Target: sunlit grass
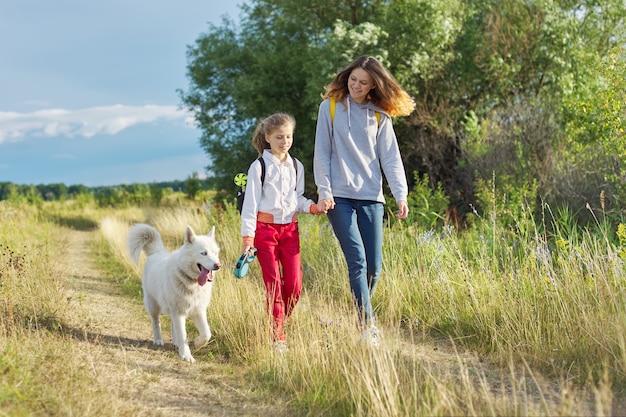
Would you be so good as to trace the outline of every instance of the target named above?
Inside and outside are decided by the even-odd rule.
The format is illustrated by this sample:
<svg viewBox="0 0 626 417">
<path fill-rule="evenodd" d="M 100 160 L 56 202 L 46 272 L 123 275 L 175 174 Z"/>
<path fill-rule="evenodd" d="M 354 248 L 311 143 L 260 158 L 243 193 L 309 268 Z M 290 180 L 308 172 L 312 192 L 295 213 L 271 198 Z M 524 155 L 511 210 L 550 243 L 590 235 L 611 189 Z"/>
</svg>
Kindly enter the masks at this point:
<svg viewBox="0 0 626 417">
<path fill-rule="evenodd" d="M 626 386 L 626 319 L 624 255 L 606 232 L 576 231 L 567 227 L 567 219 L 554 219 L 551 233 L 542 232 L 529 213 L 513 228 L 500 227 L 493 215 L 474 219 L 470 230 L 422 230 L 396 222 L 385 230 L 383 273 L 373 300 L 379 325 L 383 332 L 383 345 L 377 350 L 361 348 L 349 291 L 345 261 L 325 217 L 300 216 L 300 227 L 305 291 L 287 327 L 289 353 L 280 356 L 271 351 L 263 283 L 257 262 L 244 279 L 236 279 L 231 271 L 241 250 L 240 219 L 234 207 L 214 208 L 209 212 L 181 204 L 161 208 L 110 210 L 74 213 L 66 208 L 50 208 L 44 218 L 28 208 L 0 206 L 0 217 L 14 219 L 15 227 L 4 221 L 0 236 L 14 254 L 4 254 L 0 268 L 3 280 L 0 326 L 3 356 L 15 354 L 17 343 L 41 343 L 26 334 L 63 322 L 63 289 L 38 293 L 37 277 L 42 270 L 51 271 L 52 285 L 59 279 L 49 260 L 56 245 L 64 245 L 55 226 L 44 219 L 64 219 L 63 225 L 77 224 L 67 219 L 83 219 L 80 224 L 96 223 L 102 239 L 95 243 L 110 263 L 99 263 L 104 272 L 133 282 L 136 290 L 128 294 L 140 300 L 140 270 L 127 256 L 126 233 L 132 222 L 146 222 L 159 229 L 169 250 L 179 247 L 187 224 L 200 234 L 215 226 L 224 267 L 216 276 L 209 320 L 214 337 L 209 347 L 193 353 L 197 360 L 210 360 L 217 355 L 237 367 L 246 367 L 257 385 L 268 392 L 287 393 L 303 411 L 302 415 L 367 416 L 508 415 L 615 415 L 614 401 Z M 35 404 L 24 405 L 8 387 L 17 369 L 11 368 L 2 388 L 11 403 L 30 411 Z M 43 389 L 44 378 L 22 364 L 18 371 L 28 373 L 33 389 Z M 25 273 L 30 283 L 14 283 Z M 15 271 L 18 261 L 23 263 L 24 272 Z M 87 394 L 97 403 L 100 393 Z M 193 326 L 188 327 L 190 339 L 195 336 Z M 59 340 L 59 351 L 67 348 Z"/>
<path fill-rule="evenodd" d="M 508 230 L 499 230 L 491 220 L 483 225 L 485 234 L 470 231 L 460 234 L 451 229 L 435 232 L 396 226 L 386 231 L 384 273 L 374 298 L 379 323 L 385 334 L 385 349 L 374 353 L 360 348 L 348 289 L 345 262 L 324 217 L 300 216 L 303 265 L 305 270 L 305 291 L 288 328 L 291 348 L 288 358 L 276 358 L 270 354 L 260 271 L 253 266 L 247 278 L 237 281 L 227 270 L 221 272 L 209 314 L 221 352 L 258 367 L 259 378 L 269 378 L 276 387 L 288 389 L 303 406 L 332 410 L 331 415 L 475 415 L 496 414 L 516 415 L 566 413 L 585 402 L 578 395 L 574 401 L 559 392 L 572 393 L 591 381 L 600 387 L 601 377 L 608 368 L 615 382 L 623 381 L 623 333 L 617 324 L 625 316 L 620 300 L 622 265 L 619 260 L 609 267 L 598 259 L 607 258 L 603 247 L 589 234 L 565 252 L 555 250 L 554 244 L 531 227 L 523 240 Z M 410 349 L 436 348 L 440 337 L 442 348 L 450 346 L 482 356 L 491 364 L 481 371 L 479 360 L 466 365 L 461 354 L 450 352 L 449 358 L 457 358 L 455 367 L 432 360 L 425 371 L 424 358 Z M 226 265 L 235 261 L 239 239 L 237 217 L 227 210 L 207 222 L 221 225 L 220 242 L 229 248 L 222 261 Z M 563 381 L 563 390 L 549 388 L 543 377 Z M 557 402 L 542 400 L 562 396 Z M 603 278 L 589 281 L 591 274 Z M 599 360 L 590 360 L 590 352 Z M 495 378 L 492 367 L 499 370 Z"/>
</svg>

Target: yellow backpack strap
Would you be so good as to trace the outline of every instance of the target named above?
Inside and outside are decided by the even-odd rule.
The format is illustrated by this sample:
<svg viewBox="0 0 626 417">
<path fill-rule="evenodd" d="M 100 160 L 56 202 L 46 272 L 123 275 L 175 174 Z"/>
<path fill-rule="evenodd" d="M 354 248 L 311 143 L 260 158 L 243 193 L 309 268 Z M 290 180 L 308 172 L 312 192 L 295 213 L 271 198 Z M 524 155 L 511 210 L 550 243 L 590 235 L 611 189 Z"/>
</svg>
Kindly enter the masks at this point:
<svg viewBox="0 0 626 417">
<path fill-rule="evenodd" d="M 380 114 L 377 110 L 375 113 L 375 118 L 376 116 L 378 126 L 380 126 Z"/>
</svg>

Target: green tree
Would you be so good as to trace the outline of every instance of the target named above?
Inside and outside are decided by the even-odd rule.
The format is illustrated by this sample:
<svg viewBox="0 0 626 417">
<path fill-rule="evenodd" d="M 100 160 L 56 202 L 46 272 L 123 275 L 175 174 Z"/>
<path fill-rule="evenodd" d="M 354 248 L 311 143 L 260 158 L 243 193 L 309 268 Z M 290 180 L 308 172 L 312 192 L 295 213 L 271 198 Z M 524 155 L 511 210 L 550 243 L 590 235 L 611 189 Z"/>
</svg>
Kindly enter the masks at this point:
<svg viewBox="0 0 626 417">
<path fill-rule="evenodd" d="M 258 119 L 277 111 L 287 111 L 295 116 L 297 125 L 292 153 L 304 161 L 307 173 L 311 173 L 311 165 L 317 108 L 323 88 L 339 68 L 347 64 L 357 54 L 371 53 L 379 36 L 383 35 L 379 28 L 367 22 L 386 10 L 386 1 L 368 1 L 357 4 L 349 1 L 332 2 L 325 0 L 317 0 L 306 4 L 293 0 L 253 1 L 250 6 L 244 6 L 241 27 L 238 31 L 233 22 L 225 20 L 220 27 L 212 26 L 188 49 L 188 76 L 191 84 L 186 92 L 180 92 L 183 102 L 195 115 L 202 130 L 201 145 L 210 156 L 211 164 L 207 170 L 213 174 L 212 184 L 215 188 L 235 191 L 231 181 L 235 174 L 246 168 L 257 154 L 250 144 L 252 130 Z M 313 176 L 307 175 L 307 190 L 313 191 Z M 349 38 L 352 48 L 347 52 L 345 42 Z"/>
<path fill-rule="evenodd" d="M 201 182 L 196 171 L 185 180 L 184 190 L 185 188 L 185 193 L 188 199 L 194 200 L 197 194 L 201 191 L 202 187 Z"/>
<path fill-rule="evenodd" d="M 164 194 L 163 188 L 158 185 L 159 184 L 153 183 L 151 184 L 150 185 L 150 196 L 152 203 L 156 206 L 158 206 L 161 202 L 163 198 Z"/>
<path fill-rule="evenodd" d="M 418 108 L 410 117 L 394 120 L 407 172 L 427 175 L 434 190 L 439 182 L 454 203 L 466 205 L 473 195 L 474 171 L 465 158 L 466 119 L 472 113 L 480 125 L 484 119 L 495 117 L 524 119 L 515 109 L 522 103 L 538 103 L 540 109 L 544 99 L 557 103 L 573 91 L 575 85 L 588 83 L 589 67 L 612 48 L 626 41 L 624 22 L 626 6 L 622 0 L 591 1 L 585 0 L 391 0 L 339 1 L 313 0 L 305 4 L 296 0 L 252 0 L 242 8 L 240 27 L 225 19 L 221 26 L 210 26 L 188 50 L 188 91 L 179 91 L 184 105 L 193 112 L 202 130 L 201 145 L 211 159 L 212 187 L 233 192 L 232 177 L 247 167 L 256 153 L 250 144 L 251 132 L 258 119 L 276 111 L 287 111 L 295 116 L 298 124 L 292 153 L 305 163 L 308 190 L 313 192 L 311 168 L 315 122 L 321 93 L 336 71 L 361 54 L 372 54 L 381 59 L 415 99 Z M 533 155 L 535 151 L 530 147 L 520 154 Z"/>
<path fill-rule="evenodd" d="M 90 195 L 91 193 L 90 189 L 86 186 L 81 184 L 76 184 L 78 185 L 72 185 L 68 187 L 68 193 L 70 197 L 71 198 L 75 198 L 80 195 Z"/>
<path fill-rule="evenodd" d="M 18 187 L 17 185 L 10 182 L 1 182 L 0 185 L 0 201 L 5 200 L 12 200 L 19 194 Z"/>
<path fill-rule="evenodd" d="M 41 184 L 37 186 L 37 188 L 41 194 L 44 199 L 48 201 L 59 200 L 63 200 L 67 199 L 68 195 L 68 189 L 66 185 L 62 183 L 55 184 L 46 184 L 48 185 Z"/>
<path fill-rule="evenodd" d="M 590 82 L 583 85 L 578 84 L 576 90 L 565 100 L 565 113 L 567 140 L 564 147 L 562 165 L 564 179 L 562 183 L 570 185 L 561 190 L 564 195 L 576 198 L 578 203 L 594 202 L 594 207 L 611 208 L 620 211 L 626 198 L 626 77 L 626 53 L 623 47 L 618 47 L 588 67 Z M 599 195 L 603 195 L 602 202 Z"/>
</svg>

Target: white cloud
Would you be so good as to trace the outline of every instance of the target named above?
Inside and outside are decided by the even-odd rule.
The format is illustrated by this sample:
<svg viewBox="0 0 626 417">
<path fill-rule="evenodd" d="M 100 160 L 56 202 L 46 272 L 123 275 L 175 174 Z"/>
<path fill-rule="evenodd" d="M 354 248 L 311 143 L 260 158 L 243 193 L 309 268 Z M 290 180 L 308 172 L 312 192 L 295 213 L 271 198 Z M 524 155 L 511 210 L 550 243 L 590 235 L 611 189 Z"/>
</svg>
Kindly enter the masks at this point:
<svg viewBox="0 0 626 417">
<path fill-rule="evenodd" d="M 6 112 L 0 111 L 0 143 L 7 141 L 19 141 L 27 136 L 42 137 L 82 137 L 89 138 L 99 134 L 105 134 L 114 135 L 132 126 L 163 120 L 179 120 L 183 122 L 189 119 L 189 114 L 174 106 L 160 106 L 154 105 L 136 106 L 114 105 L 75 110 L 55 109 L 40 110 L 28 113 Z"/>
</svg>

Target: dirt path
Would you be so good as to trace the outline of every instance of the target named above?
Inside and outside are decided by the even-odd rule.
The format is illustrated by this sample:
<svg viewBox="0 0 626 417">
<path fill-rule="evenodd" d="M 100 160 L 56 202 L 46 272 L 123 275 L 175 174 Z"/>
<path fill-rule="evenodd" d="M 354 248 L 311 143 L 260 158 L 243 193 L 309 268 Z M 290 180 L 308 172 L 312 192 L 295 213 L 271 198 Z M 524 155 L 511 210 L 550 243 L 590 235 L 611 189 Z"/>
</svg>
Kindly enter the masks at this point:
<svg viewBox="0 0 626 417">
<path fill-rule="evenodd" d="M 284 406 L 259 401 L 259 395 L 249 390 L 244 374 L 229 364 L 212 363 L 203 359 L 191 364 L 180 361 L 172 346 L 153 348 L 149 319 L 140 300 L 122 293 L 118 284 L 102 276 L 94 266 L 92 252 L 96 231 L 80 231 L 68 229 L 68 243 L 65 269 L 68 273 L 69 308 L 72 313 L 69 324 L 77 341 L 79 354 L 84 357 L 98 380 L 114 397 L 138 409 L 133 415 L 158 416 L 256 416 L 264 415 L 281 416 L 290 415 Z"/>
</svg>

